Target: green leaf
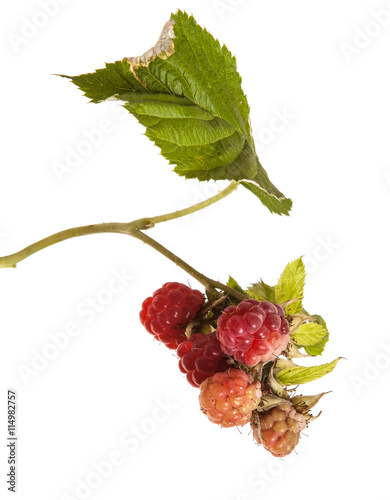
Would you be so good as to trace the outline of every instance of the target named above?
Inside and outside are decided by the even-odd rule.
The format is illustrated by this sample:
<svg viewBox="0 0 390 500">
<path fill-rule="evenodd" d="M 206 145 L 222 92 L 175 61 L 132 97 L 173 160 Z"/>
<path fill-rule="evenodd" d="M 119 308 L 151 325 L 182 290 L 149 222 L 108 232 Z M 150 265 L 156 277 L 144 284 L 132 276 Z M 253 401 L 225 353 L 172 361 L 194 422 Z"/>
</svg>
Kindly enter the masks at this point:
<svg viewBox="0 0 390 500">
<path fill-rule="evenodd" d="M 233 289 L 245 295 L 246 295 L 246 293 L 237 282 L 233 277 L 229 276 L 229 279 L 226 285 Z"/>
<path fill-rule="evenodd" d="M 329 333 L 327 329 L 327 326 L 324 319 L 319 315 L 313 315 L 313 317 L 317 318 L 317 319 L 319 323 L 326 331 L 326 333 L 322 340 L 317 343 L 317 344 L 309 346 L 305 346 L 304 348 L 307 353 L 308 354 L 312 356 L 320 355 L 323 353 L 325 346 L 329 339 Z"/>
<path fill-rule="evenodd" d="M 275 287 L 270 286 L 266 284 L 262 280 L 255 284 L 248 288 L 246 292 L 250 297 L 259 301 L 267 300 L 268 301 L 275 302 Z"/>
<path fill-rule="evenodd" d="M 303 294 L 306 274 L 304 264 L 301 257 L 300 258 L 288 264 L 284 270 L 275 288 L 275 298 L 277 303 L 282 303 L 290 300 L 303 298 Z M 286 314 L 291 314 L 300 313 L 302 309 L 302 300 L 298 300 L 288 305 L 286 309 Z"/>
<path fill-rule="evenodd" d="M 328 333 L 326 329 L 322 325 L 315 323 L 303 323 L 291 336 L 294 343 L 301 346 L 313 346 L 319 343 Z"/>
<path fill-rule="evenodd" d="M 188 178 L 196 178 L 202 181 L 225 179 L 239 181 L 260 199 L 271 212 L 288 215 L 292 204 L 270 181 L 257 156 L 249 119 L 249 107 L 246 96 L 241 87 L 241 77 L 237 71 L 235 57 L 209 33 L 198 25 L 193 17 L 179 10 L 166 24 L 156 45 L 142 56 L 125 58 L 93 73 L 69 77 L 94 103 L 114 98 L 125 102 L 124 107 L 146 127 L 146 134 L 161 150 L 162 155 L 174 166 L 175 172 Z"/>
<path fill-rule="evenodd" d="M 300 367 L 298 366 L 282 370 L 276 375 L 277 380 L 283 385 L 288 386 L 299 384 L 303 384 L 317 379 L 331 372 L 341 358 L 337 358 L 333 362 L 311 367 Z"/>
</svg>

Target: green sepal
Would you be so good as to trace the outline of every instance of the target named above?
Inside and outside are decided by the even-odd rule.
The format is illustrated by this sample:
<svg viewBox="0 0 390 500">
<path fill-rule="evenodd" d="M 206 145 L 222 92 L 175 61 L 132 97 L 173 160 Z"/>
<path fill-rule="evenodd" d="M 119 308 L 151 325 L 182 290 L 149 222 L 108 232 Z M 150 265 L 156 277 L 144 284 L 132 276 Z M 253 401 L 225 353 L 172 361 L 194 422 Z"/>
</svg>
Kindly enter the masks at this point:
<svg viewBox="0 0 390 500">
<path fill-rule="evenodd" d="M 228 283 L 227 281 L 227 286 L 243 294 L 243 295 L 247 295 L 247 293 L 245 291 L 238 283 L 233 277 L 229 276 Z"/>
<path fill-rule="evenodd" d="M 260 403 L 256 409 L 256 410 L 260 412 L 265 412 L 277 406 L 279 406 L 283 404 L 287 404 L 290 402 L 288 399 L 282 398 L 276 395 L 272 394 L 266 394 L 261 397 Z"/>
<path fill-rule="evenodd" d="M 302 309 L 302 301 L 304 289 L 306 272 L 302 258 L 299 258 L 287 265 L 284 270 L 275 288 L 275 298 L 277 303 L 281 303 L 296 299 L 300 299 L 289 304 L 286 310 L 286 315 L 291 314 L 300 313 Z"/>
<path fill-rule="evenodd" d="M 327 329 L 320 324 L 311 322 L 302 324 L 295 332 L 290 335 L 293 342 L 297 345 L 304 346 L 314 346 L 319 344 L 328 333 Z"/>
<path fill-rule="evenodd" d="M 275 287 L 267 285 L 263 280 L 250 286 L 246 291 L 246 292 L 250 297 L 259 301 L 268 301 L 275 302 Z"/>
<path fill-rule="evenodd" d="M 329 339 L 329 333 L 325 320 L 319 315 L 313 315 L 314 319 L 315 317 L 319 323 L 326 331 L 326 333 L 322 340 L 317 343 L 317 344 L 304 347 L 305 351 L 311 356 L 315 356 L 320 355 L 323 353 L 325 346 Z"/>
<path fill-rule="evenodd" d="M 303 384 L 317 379 L 329 373 L 334 369 L 338 362 L 341 358 L 340 357 L 331 362 L 312 367 L 302 367 L 297 365 L 282 369 L 279 371 L 275 369 L 274 373 L 276 378 L 278 382 L 286 386 L 290 386 L 299 384 Z"/>
<path fill-rule="evenodd" d="M 310 355 L 300 352 L 302 351 L 299 351 L 297 346 L 292 342 L 288 342 L 286 349 L 281 353 L 289 359 L 292 358 L 300 358 L 307 357 Z"/>
<path fill-rule="evenodd" d="M 323 393 L 313 396 L 296 396 L 291 399 L 291 402 L 294 406 L 297 412 L 304 414 L 305 414 L 317 404 L 324 395 L 329 393 L 329 391 L 324 393 Z"/>
</svg>

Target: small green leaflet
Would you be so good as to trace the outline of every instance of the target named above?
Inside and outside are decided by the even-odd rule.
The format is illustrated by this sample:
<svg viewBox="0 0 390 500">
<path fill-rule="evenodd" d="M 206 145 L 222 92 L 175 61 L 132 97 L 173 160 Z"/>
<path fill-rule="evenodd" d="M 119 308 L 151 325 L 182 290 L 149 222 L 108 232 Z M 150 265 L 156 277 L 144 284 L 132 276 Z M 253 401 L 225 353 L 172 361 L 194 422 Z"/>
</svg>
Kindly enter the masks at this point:
<svg viewBox="0 0 390 500">
<path fill-rule="evenodd" d="M 241 287 L 238 283 L 233 277 L 229 276 L 229 279 L 226 285 L 233 289 L 245 295 L 246 295 L 246 293 Z"/>
<path fill-rule="evenodd" d="M 142 56 L 128 58 L 109 64 L 94 73 L 68 77 L 95 103 L 114 98 L 125 102 L 124 107 L 146 127 L 146 134 L 161 150 L 162 155 L 174 166 L 175 172 L 188 178 L 196 178 L 203 181 L 224 179 L 242 181 L 242 185 L 254 193 L 271 212 L 288 215 L 292 204 L 270 181 L 257 156 L 249 119 L 249 108 L 246 96 L 241 87 L 241 78 L 237 71 L 235 57 L 209 33 L 198 25 L 193 17 L 179 10 L 173 14 L 164 28 L 156 45 Z"/>
<path fill-rule="evenodd" d="M 332 362 L 312 367 L 300 367 L 298 366 L 282 370 L 278 373 L 276 377 L 278 381 L 282 384 L 286 386 L 290 386 L 298 384 L 303 384 L 317 379 L 331 372 L 341 358 L 337 358 Z"/>
<path fill-rule="evenodd" d="M 329 334 L 325 320 L 319 315 L 314 315 L 312 316 L 318 319 L 320 325 L 326 330 L 326 333 L 322 340 L 317 343 L 317 344 L 303 347 L 305 348 L 306 353 L 312 356 L 321 355 L 324 350 L 325 346 L 329 339 Z"/>
<path fill-rule="evenodd" d="M 294 343 L 300 346 L 313 346 L 319 343 L 328 333 L 326 329 L 322 325 L 315 323 L 303 323 L 292 335 L 291 333 L 291 338 Z"/>
<path fill-rule="evenodd" d="M 275 302 L 275 287 L 270 286 L 266 284 L 261 280 L 260 282 L 254 284 L 248 288 L 246 292 L 250 297 L 259 301 L 264 301 L 264 300 L 268 301 Z"/>
<path fill-rule="evenodd" d="M 306 271 L 301 257 L 300 258 L 288 264 L 284 270 L 275 288 L 275 299 L 278 304 L 295 299 L 302 299 L 303 295 Z M 298 300 L 288 305 L 286 309 L 286 314 L 291 314 L 300 313 L 302 308 L 302 300 Z"/>
</svg>

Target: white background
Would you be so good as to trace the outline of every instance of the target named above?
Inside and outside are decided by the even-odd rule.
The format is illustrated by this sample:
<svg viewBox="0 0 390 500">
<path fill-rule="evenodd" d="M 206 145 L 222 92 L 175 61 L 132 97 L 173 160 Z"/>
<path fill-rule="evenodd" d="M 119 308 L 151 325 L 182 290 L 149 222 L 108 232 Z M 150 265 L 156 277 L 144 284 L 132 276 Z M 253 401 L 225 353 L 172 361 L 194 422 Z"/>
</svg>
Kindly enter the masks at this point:
<svg viewBox="0 0 390 500">
<path fill-rule="evenodd" d="M 72 226 L 131 219 L 177 210 L 213 195 L 218 186 L 179 179 L 133 118 L 109 103 L 93 105 L 68 81 L 52 75 L 61 73 L 73 75 L 94 70 L 123 57 L 139 55 L 153 45 L 172 10 L 185 9 L 235 54 L 251 108 L 252 127 L 260 158 L 275 185 L 295 202 L 290 218 L 271 214 L 244 188 L 203 212 L 159 226 L 149 233 L 209 277 L 225 281 L 230 273 L 245 287 L 261 278 L 274 285 L 286 263 L 304 254 L 308 269 L 305 308 L 326 318 L 332 337 L 322 357 L 304 363 L 327 362 L 340 355 L 345 357 L 333 373 L 298 390 L 306 394 L 332 390 L 317 406 L 324 413 L 306 429 L 297 451 L 286 460 L 276 459 L 254 444 L 248 429 L 219 429 L 200 413 L 196 393 L 179 371 L 174 353 L 153 341 L 138 322 L 141 301 L 168 280 L 199 285 L 166 259 L 137 241 L 122 235 L 98 235 L 68 241 L 36 254 L 14 268 L 0 271 L 0 364 L 1 368 L 0 427 L 1 495 L 6 491 L 6 389 L 15 388 L 18 394 L 18 494 L 20 499 L 141 498 L 248 500 L 313 496 L 320 500 L 348 491 L 349 497 L 387 499 L 388 464 L 384 458 L 389 445 L 387 392 L 390 367 L 390 332 L 388 321 L 390 170 L 389 140 L 390 122 L 390 3 L 378 0 L 272 1 L 261 0 L 102 2 L 88 0 L 51 3 L 51 17 L 42 15 L 44 2 L 22 0 L 1 5 L 1 115 L 0 254 L 7 255 L 50 234 Z M 103 124 L 108 130 L 72 170 L 59 178 L 52 165 L 66 162 L 67 151 L 81 146 L 87 134 Z M 74 324 L 79 334 L 57 351 L 49 350 L 54 338 Z M 91 313 L 92 298 L 100 301 L 99 312 Z M 40 369 L 21 376 L 40 361 Z M 117 292 L 110 295 L 107 287 L 115 285 Z M 113 277 L 124 275 L 122 286 Z M 286 122 L 274 121 L 282 112 Z"/>
</svg>

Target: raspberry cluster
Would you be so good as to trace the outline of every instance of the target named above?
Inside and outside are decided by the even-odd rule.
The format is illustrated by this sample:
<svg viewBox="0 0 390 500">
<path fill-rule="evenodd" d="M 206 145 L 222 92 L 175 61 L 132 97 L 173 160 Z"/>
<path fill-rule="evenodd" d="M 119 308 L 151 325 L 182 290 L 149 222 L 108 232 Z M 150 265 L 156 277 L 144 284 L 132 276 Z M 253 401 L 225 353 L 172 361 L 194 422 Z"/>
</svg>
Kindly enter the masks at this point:
<svg viewBox="0 0 390 500">
<path fill-rule="evenodd" d="M 300 433 L 305 425 L 305 417 L 296 411 L 290 401 L 284 400 L 269 411 L 261 411 L 262 385 L 261 372 L 263 365 L 274 360 L 285 350 L 290 339 L 288 322 L 281 306 L 271 302 L 246 299 L 235 305 L 213 309 L 213 304 L 206 304 L 202 293 L 183 284 L 169 281 L 143 302 L 140 314 L 140 319 L 146 330 L 169 348 L 177 350 L 180 371 L 185 374 L 189 383 L 200 390 L 199 401 L 201 409 L 210 421 L 224 427 L 242 426 L 250 422 L 255 440 L 274 455 L 281 457 L 291 452 L 298 442 Z M 205 335 L 203 325 L 207 326 Z M 268 395 L 270 388 L 266 387 Z"/>
</svg>

